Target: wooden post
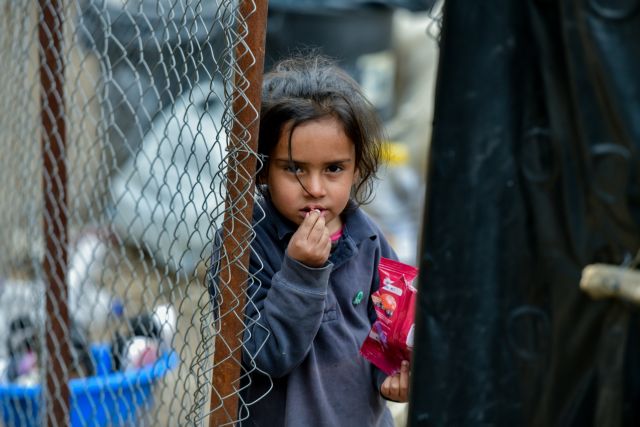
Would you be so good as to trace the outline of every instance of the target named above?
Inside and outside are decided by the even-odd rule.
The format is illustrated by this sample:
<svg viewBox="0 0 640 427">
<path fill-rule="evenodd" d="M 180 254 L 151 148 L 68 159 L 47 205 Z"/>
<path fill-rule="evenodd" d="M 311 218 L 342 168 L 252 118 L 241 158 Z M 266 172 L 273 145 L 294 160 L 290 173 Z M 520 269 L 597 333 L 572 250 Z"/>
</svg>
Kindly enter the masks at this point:
<svg viewBox="0 0 640 427">
<path fill-rule="evenodd" d="M 40 18 L 39 22 L 41 105 L 43 180 L 44 211 L 43 218 L 45 249 L 43 263 L 43 271 L 45 282 L 45 337 L 46 379 L 43 386 L 45 403 L 40 413 L 45 417 L 47 426 L 70 425 L 69 407 L 70 395 L 68 384 L 68 371 L 71 364 L 71 358 L 68 334 L 70 324 L 67 301 L 66 271 L 67 267 L 67 175 L 65 159 L 66 135 L 64 96 L 64 59 L 61 48 L 63 31 L 62 5 L 59 0 L 39 0 Z"/>
<path fill-rule="evenodd" d="M 268 0 L 242 0 L 239 5 L 238 34 L 247 33 L 245 38 L 236 46 L 235 54 L 237 62 L 237 68 L 234 80 L 233 105 L 234 120 L 228 146 L 229 158 L 227 173 L 225 216 L 223 223 L 223 255 L 219 271 L 220 295 L 219 294 L 221 321 L 220 332 L 215 341 L 213 388 L 211 395 L 209 426 L 215 427 L 237 421 L 238 405 L 238 388 L 241 371 L 242 350 L 241 345 L 244 327 L 243 320 L 244 298 L 250 252 L 247 239 L 251 234 L 251 224 L 254 202 L 254 177 L 256 169 L 256 155 L 258 143 L 259 117 L 263 72 Z"/>
</svg>

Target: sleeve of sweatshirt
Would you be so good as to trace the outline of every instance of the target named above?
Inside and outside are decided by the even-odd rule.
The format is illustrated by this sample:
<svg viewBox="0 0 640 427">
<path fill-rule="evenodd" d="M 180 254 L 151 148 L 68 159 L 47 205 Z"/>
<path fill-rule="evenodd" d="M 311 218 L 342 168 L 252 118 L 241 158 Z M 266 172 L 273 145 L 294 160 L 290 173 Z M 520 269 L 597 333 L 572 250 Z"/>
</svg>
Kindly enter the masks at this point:
<svg viewBox="0 0 640 427">
<path fill-rule="evenodd" d="M 329 277 L 333 266 L 330 262 L 320 268 L 311 268 L 285 255 L 281 267 L 278 271 L 273 271 L 271 266 L 263 263 L 259 253 L 252 256 L 252 269 L 255 273 L 255 281 L 251 287 L 246 313 L 245 349 L 244 356 L 245 363 L 250 365 L 254 363 L 260 369 L 275 378 L 284 376 L 301 363 L 306 356 L 320 327 L 324 313 Z"/>
</svg>

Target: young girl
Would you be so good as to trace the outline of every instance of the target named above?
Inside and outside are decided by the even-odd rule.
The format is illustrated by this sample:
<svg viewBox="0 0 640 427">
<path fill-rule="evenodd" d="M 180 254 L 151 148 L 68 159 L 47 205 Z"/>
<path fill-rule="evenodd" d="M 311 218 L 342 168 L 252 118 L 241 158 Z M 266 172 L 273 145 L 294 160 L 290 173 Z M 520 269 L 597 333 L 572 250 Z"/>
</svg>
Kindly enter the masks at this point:
<svg viewBox="0 0 640 427">
<path fill-rule="evenodd" d="M 257 180 L 262 197 L 257 203 L 254 216 L 255 239 L 252 245 L 251 270 L 256 279 L 250 287 L 246 315 L 243 391 L 242 398 L 247 407 L 239 414 L 244 426 L 394 426 L 384 400 L 408 401 L 409 369 L 406 361 L 398 375 L 387 377 L 358 353 L 376 317 L 369 295 L 378 288 L 377 268 L 380 257 L 396 258 L 395 253 L 376 225 L 358 206 L 370 197 L 379 160 L 382 129 L 372 106 L 365 98 L 354 80 L 322 56 L 284 60 L 264 77 L 259 142 L 259 153 L 265 162 Z"/>
</svg>

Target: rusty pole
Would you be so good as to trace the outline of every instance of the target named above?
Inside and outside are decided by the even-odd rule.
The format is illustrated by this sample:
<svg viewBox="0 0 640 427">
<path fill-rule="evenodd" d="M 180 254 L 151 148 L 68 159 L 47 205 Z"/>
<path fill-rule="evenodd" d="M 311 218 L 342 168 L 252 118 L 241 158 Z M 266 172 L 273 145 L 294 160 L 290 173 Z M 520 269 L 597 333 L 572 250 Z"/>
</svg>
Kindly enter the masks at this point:
<svg viewBox="0 0 640 427">
<path fill-rule="evenodd" d="M 236 47 L 237 71 L 234 79 L 233 102 L 234 119 L 228 147 L 230 153 L 227 174 L 227 189 L 225 216 L 223 223 L 223 253 L 227 255 L 221 259 L 219 283 L 221 284 L 219 297 L 221 318 L 220 334 L 216 339 L 213 375 L 213 389 L 211 394 L 209 426 L 216 427 L 233 422 L 237 419 L 239 382 L 241 368 L 243 328 L 244 288 L 248 279 L 247 272 L 250 252 L 247 238 L 250 234 L 253 208 L 254 182 L 259 126 L 259 117 L 263 72 L 268 0 L 242 0 L 239 5 L 239 21 L 238 35 L 246 32 L 246 36 Z"/>
<path fill-rule="evenodd" d="M 48 426 L 70 425 L 69 408 L 70 395 L 67 372 L 71 362 L 70 347 L 68 341 L 69 319 L 66 280 L 67 258 L 67 209 L 66 190 L 67 174 L 65 162 L 66 132 L 64 97 L 64 59 L 62 53 L 62 41 L 63 29 L 62 6 L 60 0 L 39 0 L 40 17 L 38 30 L 40 47 L 40 61 L 42 145 L 44 214 L 43 213 L 45 249 L 43 264 L 46 306 L 45 323 L 46 330 L 45 337 L 46 379 L 44 383 L 44 392 L 45 404 L 42 411 Z"/>
</svg>

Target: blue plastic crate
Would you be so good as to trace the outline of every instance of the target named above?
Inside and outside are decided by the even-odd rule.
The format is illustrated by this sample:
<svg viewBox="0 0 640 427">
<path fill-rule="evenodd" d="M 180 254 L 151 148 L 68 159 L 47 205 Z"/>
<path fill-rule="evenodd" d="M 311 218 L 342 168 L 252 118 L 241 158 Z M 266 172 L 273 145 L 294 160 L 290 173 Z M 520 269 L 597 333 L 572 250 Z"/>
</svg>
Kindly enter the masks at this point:
<svg viewBox="0 0 640 427">
<path fill-rule="evenodd" d="M 178 364 L 178 358 L 174 351 L 163 355 L 153 364 L 136 371 L 126 372 L 112 372 L 110 350 L 109 345 L 93 345 L 91 351 L 96 363 L 97 376 L 70 380 L 71 403 L 71 427 L 89 426 L 96 427 L 109 426 L 120 427 L 136 425 L 140 415 L 149 410 L 153 405 L 153 384 Z M 20 386 L 13 384 L 0 384 L 0 409 L 2 420 L 7 427 L 37 427 L 43 424 L 40 417 L 41 393 L 41 386 Z"/>
</svg>

